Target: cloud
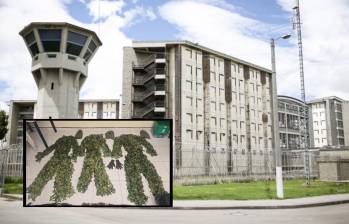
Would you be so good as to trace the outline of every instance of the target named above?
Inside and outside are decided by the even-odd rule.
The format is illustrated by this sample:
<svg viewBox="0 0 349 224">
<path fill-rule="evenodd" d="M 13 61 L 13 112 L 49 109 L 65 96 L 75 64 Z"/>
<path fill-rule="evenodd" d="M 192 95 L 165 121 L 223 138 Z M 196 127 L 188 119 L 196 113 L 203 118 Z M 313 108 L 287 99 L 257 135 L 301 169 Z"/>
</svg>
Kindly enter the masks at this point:
<svg viewBox="0 0 349 224">
<path fill-rule="evenodd" d="M 291 24 L 285 24 L 279 25 L 269 24 L 241 15 L 241 11 L 233 5 L 226 2 L 213 0 L 193 1 L 171 1 L 159 7 L 160 16 L 164 19 L 178 28 L 177 38 L 190 40 L 256 64 L 270 68 L 270 48 L 269 39 L 286 33 L 291 30 Z M 319 97 L 334 95 L 349 99 L 349 93 L 344 83 L 349 83 L 349 65 L 345 61 L 349 55 L 349 18 L 349 6 L 347 1 L 341 0 L 322 1 L 309 0 L 301 2 L 303 29 L 304 56 L 305 76 L 307 95 L 311 97 Z M 298 51 L 296 35 L 286 44 L 278 43 L 276 50 L 277 58 L 278 92 L 282 94 L 300 97 L 300 88 L 298 58 Z M 285 16 L 291 16 L 292 6 L 292 1 L 284 0 L 277 1 L 283 8 Z M 180 11 L 182 16 L 177 16 Z"/>
<path fill-rule="evenodd" d="M 0 97 L 0 107 L 4 108 L 6 102 L 12 99 L 36 99 L 37 95 L 37 88 L 31 73 L 31 58 L 23 40 L 18 33 L 25 26 L 34 21 L 63 21 L 72 23 L 95 31 L 99 36 L 103 44 L 99 49 L 89 64 L 89 68 L 88 77 L 80 92 L 80 98 L 118 98 L 121 92 L 122 68 L 122 47 L 131 44 L 131 40 L 120 31 L 124 27 L 132 23 L 136 19 L 142 18 L 149 19 L 147 15 L 142 15 L 135 13 L 128 13 L 129 10 L 119 11 L 114 6 L 112 14 L 106 13 L 103 21 L 87 23 L 83 23 L 76 20 L 68 13 L 67 6 L 68 0 L 44 0 L 46 1 L 34 0 L 30 1 L 24 0 L 10 1 L 12 0 L 1 0 L 0 7 L 0 26 L 2 33 L 0 36 Z M 80 0 L 88 9 L 92 2 Z M 89 14 L 93 14 L 94 8 Z M 142 8 L 138 10 L 146 10 Z"/>
<path fill-rule="evenodd" d="M 111 16 L 115 15 L 116 13 L 121 12 L 122 8 L 125 6 L 125 2 L 121 0 L 116 1 L 100 0 L 93 0 L 86 4 L 89 10 L 89 14 L 93 17 L 94 22 L 100 19 L 104 19 Z"/>
</svg>

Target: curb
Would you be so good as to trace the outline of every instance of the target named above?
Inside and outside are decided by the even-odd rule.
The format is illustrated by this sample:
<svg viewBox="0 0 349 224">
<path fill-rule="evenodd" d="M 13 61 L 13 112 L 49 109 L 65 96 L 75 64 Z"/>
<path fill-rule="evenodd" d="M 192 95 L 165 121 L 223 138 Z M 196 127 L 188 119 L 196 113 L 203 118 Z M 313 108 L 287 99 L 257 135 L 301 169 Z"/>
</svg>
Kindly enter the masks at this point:
<svg viewBox="0 0 349 224">
<path fill-rule="evenodd" d="M 0 197 L 9 199 L 14 200 L 22 201 L 24 199 L 21 197 L 19 197 L 7 194 L 4 194 L 0 196 Z"/>
<path fill-rule="evenodd" d="M 243 206 L 217 206 L 215 207 L 211 206 L 193 207 L 175 206 L 170 209 L 181 210 L 218 210 L 223 209 L 221 210 L 228 209 L 294 209 L 301 208 L 316 207 L 334 205 L 349 203 L 349 199 L 345 199 L 347 200 L 341 200 L 324 202 L 314 203 L 303 204 L 287 205 L 273 205 L 267 206 L 259 205 L 255 205 L 247 206 L 249 205 Z"/>
</svg>

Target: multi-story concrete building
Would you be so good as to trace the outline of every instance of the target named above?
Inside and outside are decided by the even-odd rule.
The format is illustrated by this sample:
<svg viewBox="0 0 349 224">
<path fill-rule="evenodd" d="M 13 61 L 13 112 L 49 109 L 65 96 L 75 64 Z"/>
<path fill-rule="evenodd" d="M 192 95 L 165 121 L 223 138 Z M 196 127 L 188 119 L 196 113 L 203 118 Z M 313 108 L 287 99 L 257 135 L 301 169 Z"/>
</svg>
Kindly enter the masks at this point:
<svg viewBox="0 0 349 224">
<path fill-rule="evenodd" d="M 8 128 L 9 130 L 6 137 L 8 144 L 15 144 L 22 143 L 23 129 L 23 119 L 31 119 L 36 118 L 35 115 L 37 104 L 35 100 L 11 100 L 9 103 L 9 111 Z M 79 118 L 84 119 L 119 119 L 119 100 L 115 99 L 99 99 L 97 100 L 79 100 Z"/>
<path fill-rule="evenodd" d="M 278 118 L 279 122 L 280 142 L 280 147 L 285 150 L 303 149 L 307 146 L 308 147 L 313 147 L 312 126 L 312 122 L 306 120 L 309 118 L 310 110 L 309 106 L 305 104 L 300 100 L 292 97 L 279 95 L 278 98 Z M 305 138 L 305 125 L 308 121 L 309 129 L 309 133 L 308 138 Z M 305 144 L 307 139 L 307 144 Z"/>
<path fill-rule="evenodd" d="M 165 41 L 161 42 L 133 42 L 133 46 L 124 48 L 123 75 L 123 99 L 122 118 L 174 118 L 175 152 L 175 167 L 177 171 L 181 170 L 184 176 L 187 173 L 200 175 L 221 172 L 264 172 L 264 168 L 274 163 L 265 161 L 272 159 L 273 140 L 271 71 L 267 69 L 199 45 L 186 41 Z"/>
<path fill-rule="evenodd" d="M 345 146 L 345 135 L 344 130 L 343 109 L 343 105 L 344 101 L 338 97 L 332 96 L 331 97 L 327 97 L 310 101 L 308 103 L 312 111 L 313 129 L 314 147 L 333 146 Z"/>
<path fill-rule="evenodd" d="M 344 101 L 342 107 L 343 105 L 343 118 L 344 134 L 344 138 L 345 136 L 344 142 L 345 146 L 349 146 L 349 101 Z"/>
</svg>

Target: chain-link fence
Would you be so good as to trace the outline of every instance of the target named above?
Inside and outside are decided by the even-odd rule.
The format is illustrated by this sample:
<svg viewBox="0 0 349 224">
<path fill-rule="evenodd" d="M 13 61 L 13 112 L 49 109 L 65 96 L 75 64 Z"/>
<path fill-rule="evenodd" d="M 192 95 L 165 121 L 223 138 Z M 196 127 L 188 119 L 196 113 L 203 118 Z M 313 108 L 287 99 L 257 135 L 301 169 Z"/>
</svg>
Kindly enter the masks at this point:
<svg viewBox="0 0 349 224">
<path fill-rule="evenodd" d="M 4 178 L 9 176 L 14 177 L 23 176 L 23 150 L 21 145 L 9 145 L 11 146 L 6 146 L 1 149 L 0 150 L 0 184 L 3 183 Z"/>
<path fill-rule="evenodd" d="M 174 183 L 179 184 L 204 184 L 222 182 L 256 180 L 275 179 L 274 157 L 273 149 L 259 150 L 250 150 L 250 151 L 239 149 L 226 150 L 224 147 L 208 147 L 186 144 L 182 144 L 182 147 L 176 146 L 174 158 Z M 291 150 L 282 152 L 283 178 L 304 178 L 305 173 L 305 155 L 306 151 L 302 150 Z M 316 161 L 318 154 L 318 150 L 308 150 L 310 161 L 310 173 L 312 178 L 318 177 L 318 167 Z"/>
</svg>

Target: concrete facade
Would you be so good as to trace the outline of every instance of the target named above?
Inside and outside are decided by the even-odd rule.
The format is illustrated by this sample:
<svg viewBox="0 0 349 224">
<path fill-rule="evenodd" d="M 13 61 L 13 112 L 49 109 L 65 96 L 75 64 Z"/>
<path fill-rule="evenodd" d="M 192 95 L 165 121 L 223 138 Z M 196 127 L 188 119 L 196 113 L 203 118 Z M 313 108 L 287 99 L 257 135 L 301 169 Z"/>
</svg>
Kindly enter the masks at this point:
<svg viewBox="0 0 349 224">
<path fill-rule="evenodd" d="M 343 119 L 347 120 L 346 116 L 349 116 L 349 114 L 343 113 L 343 105 L 344 101 L 337 97 L 333 96 L 331 97 L 327 97 L 310 101 L 308 104 L 311 107 L 313 124 L 313 129 L 314 147 L 335 146 L 345 146 L 345 136 L 349 134 L 344 132 L 344 126 L 349 126 L 349 124 L 345 123 Z"/>
<path fill-rule="evenodd" d="M 40 118 L 78 118 L 78 112 L 79 92 L 88 75 L 88 64 L 98 48 L 102 43 L 94 32 L 68 23 L 54 23 L 34 22 L 25 27 L 20 33 L 23 38 L 32 57 L 32 64 L 31 71 L 38 87 L 38 96 L 35 117 Z"/>
<path fill-rule="evenodd" d="M 306 140 L 304 131 L 306 119 L 311 113 L 311 108 L 300 100 L 292 97 L 286 96 L 278 96 L 278 117 L 279 121 L 280 143 L 280 147 L 284 150 L 288 150 L 303 149 L 307 146 L 309 147 L 313 147 L 313 134 L 311 116 L 310 117 L 310 121 L 308 122 L 309 128 L 309 135 L 307 139 L 308 144 L 304 144 Z M 304 107 L 307 108 L 304 113 Z M 308 116 L 305 116 L 307 112 Z"/>
<path fill-rule="evenodd" d="M 343 116 L 344 132 L 345 142 L 344 142 L 346 146 L 349 146 L 349 101 L 344 101 L 343 104 Z"/>
<path fill-rule="evenodd" d="M 166 41 L 162 42 L 133 42 L 133 46 L 124 48 L 123 81 L 123 99 L 122 118 L 142 117 L 163 118 L 174 118 L 175 150 L 175 168 L 184 175 L 189 174 L 205 175 L 223 172 L 262 172 L 267 171 L 253 165 L 265 161 L 265 157 L 272 161 L 273 153 L 272 102 L 271 71 L 261 67 L 199 45 L 186 41 Z M 144 97 L 140 101 L 138 98 L 139 93 Z M 234 164 L 235 170 L 233 170 L 233 160 L 240 164 Z M 138 82 L 138 78 L 143 82 Z M 272 168 L 267 166 L 267 170 Z"/>
<path fill-rule="evenodd" d="M 9 130 L 6 137 L 8 144 L 15 144 L 22 143 L 23 129 L 23 119 L 31 119 L 36 118 L 35 113 L 37 106 L 36 100 L 13 100 L 9 102 L 9 111 L 8 128 Z M 90 100 L 80 100 L 79 105 L 79 118 L 84 119 L 119 119 L 119 100 L 115 99 L 108 99 Z M 101 110 L 97 110 L 97 108 L 101 107 Z"/>
</svg>

